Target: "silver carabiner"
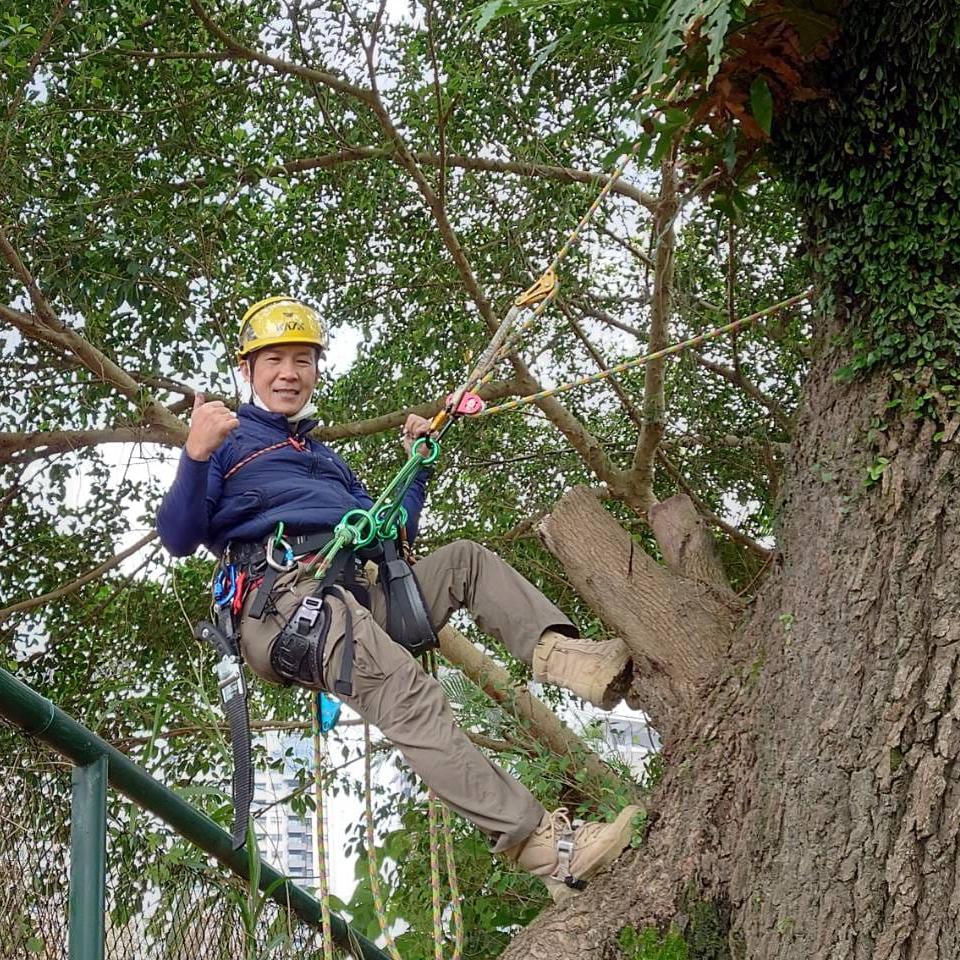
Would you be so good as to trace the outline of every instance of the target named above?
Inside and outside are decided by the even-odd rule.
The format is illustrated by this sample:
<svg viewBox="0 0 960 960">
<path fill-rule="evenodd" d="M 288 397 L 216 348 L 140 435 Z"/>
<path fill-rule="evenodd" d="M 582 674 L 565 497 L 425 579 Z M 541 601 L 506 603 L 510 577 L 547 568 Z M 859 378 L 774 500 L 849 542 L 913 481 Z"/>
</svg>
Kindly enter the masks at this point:
<svg viewBox="0 0 960 960">
<path fill-rule="evenodd" d="M 282 537 L 271 535 L 265 543 L 265 559 L 268 566 L 281 573 L 296 569 L 297 563 L 291 545 Z M 274 556 L 274 551 L 279 548 L 283 551 L 283 559 L 279 562 Z"/>
</svg>

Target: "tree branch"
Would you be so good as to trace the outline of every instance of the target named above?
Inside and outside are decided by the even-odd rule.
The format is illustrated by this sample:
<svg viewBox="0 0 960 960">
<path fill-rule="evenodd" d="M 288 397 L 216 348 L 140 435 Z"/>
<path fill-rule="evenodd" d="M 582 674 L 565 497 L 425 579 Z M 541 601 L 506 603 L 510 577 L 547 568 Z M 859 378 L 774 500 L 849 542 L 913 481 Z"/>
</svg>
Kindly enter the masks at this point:
<svg viewBox="0 0 960 960">
<path fill-rule="evenodd" d="M 649 521 L 668 569 L 680 576 L 704 582 L 733 597 L 733 593 L 729 580 L 717 554 L 712 536 L 705 526 L 705 521 L 687 494 L 677 494 L 653 506 L 649 512 Z"/>
<path fill-rule="evenodd" d="M 444 400 L 440 399 L 406 407 L 373 418 L 319 427 L 312 434 L 322 441 L 354 438 L 374 434 L 398 427 L 403 424 L 409 414 L 413 413 L 430 419 L 444 407 Z M 493 381 L 482 386 L 476 392 L 485 400 L 499 400 L 519 394 L 521 390 L 520 384 L 514 379 L 503 381 Z"/>
<path fill-rule="evenodd" d="M 634 656 L 634 691 L 659 732 L 667 736 L 683 722 L 683 714 L 696 706 L 698 684 L 712 672 L 728 643 L 740 608 L 735 601 L 709 584 L 675 576 L 649 556 L 586 487 L 577 487 L 565 493 L 539 527 L 544 543 L 561 564 L 577 592 L 629 646 Z"/>
<path fill-rule="evenodd" d="M 113 387 L 130 400 L 142 413 L 144 420 L 170 432 L 174 436 L 186 437 L 187 427 L 158 401 L 143 396 L 140 386 L 134 378 L 73 330 L 59 320 L 33 277 L 0 226 L 0 252 L 28 291 L 37 314 L 31 315 L 0 304 L 0 317 L 7 320 L 28 337 L 48 344 L 75 358 L 103 383 Z"/>
<path fill-rule="evenodd" d="M 772 551 L 762 545 L 714 513 L 704 500 L 700 498 L 685 479 L 680 471 L 662 451 L 657 452 L 659 459 L 668 474 L 688 497 L 703 517 L 723 531 L 734 541 L 745 547 L 763 559 L 768 559 L 771 555 Z"/>
<path fill-rule="evenodd" d="M 678 208 L 675 160 L 671 156 L 661 164 L 660 200 L 653 217 L 653 228 L 656 241 L 653 297 L 651 301 L 651 316 L 647 352 L 651 353 L 665 349 L 668 344 L 671 318 L 674 269 L 675 235 L 674 224 Z M 664 390 L 666 357 L 646 363 L 644 370 L 644 397 L 642 407 L 643 421 L 633 460 L 632 468 L 640 495 L 649 505 L 654 502 L 653 486 L 656 452 L 663 435 L 665 403 Z"/>
<path fill-rule="evenodd" d="M 24 464 L 53 455 L 102 444 L 129 443 L 154 443 L 179 448 L 185 440 L 186 430 L 173 432 L 153 424 L 127 426 L 122 425 L 98 429 L 25 432 L 0 432 L 0 464 Z M 383 432 L 400 426 L 411 412 L 427 418 L 434 416 L 443 406 L 443 399 L 399 409 L 373 418 L 318 427 L 313 433 L 314 437 L 323 441 L 357 438 Z M 489 382 L 476 391 L 485 400 L 503 400 L 521 392 L 515 380 Z M 186 406 L 192 405 L 193 389 L 185 386 L 181 387 L 187 395 Z"/>
<path fill-rule="evenodd" d="M 179 447 L 183 439 L 180 435 L 172 436 L 166 431 L 149 424 L 142 426 L 133 426 L 71 431 L 0 432 L 0 464 L 15 464 L 20 465 L 57 454 L 103 444 L 126 443 L 154 443 Z"/>
<path fill-rule="evenodd" d="M 0 624 L 12 614 L 30 610 L 75 592 L 85 585 L 95 580 L 116 567 L 126 559 L 157 538 L 157 532 L 153 530 L 132 545 L 73 581 L 45 594 L 18 602 L 0 610 Z"/>
<path fill-rule="evenodd" d="M 444 657 L 458 668 L 493 700 L 505 708 L 523 724 L 530 736 L 558 756 L 571 758 L 597 787 L 601 787 L 612 780 L 622 783 L 602 759 L 557 717 L 550 708 L 527 690 L 519 690 L 503 667 L 480 650 L 456 629 L 449 625 L 439 631 L 440 649 Z M 627 784 L 633 794 L 632 784 Z"/>
<path fill-rule="evenodd" d="M 721 377 L 739 388 L 762 406 L 766 408 L 777 426 L 790 437 L 793 432 L 793 420 L 784 410 L 779 401 L 765 393 L 740 371 L 711 360 L 704 356 L 700 349 L 696 349 L 690 352 L 692 356 L 700 366 Z"/>
<path fill-rule="evenodd" d="M 211 18 L 199 0 L 190 0 L 192 9 L 203 23 L 207 30 L 238 58 L 259 63 L 281 73 L 297 76 L 323 85 L 352 98 L 368 106 L 373 106 L 373 95 L 371 90 L 353 84 L 325 71 L 321 71 L 271 56 L 246 45 L 221 27 Z"/>
<path fill-rule="evenodd" d="M 358 146 L 345 148 L 333 153 L 301 158 L 266 167 L 253 167 L 238 171 L 235 183 L 250 184 L 271 178 L 333 168 L 347 163 L 381 159 L 401 163 L 396 150 L 386 147 Z M 503 160 L 452 154 L 445 158 L 445 166 L 473 172 L 503 173 L 572 183 L 595 184 L 601 188 L 610 178 L 602 173 L 539 163 Z M 210 181 L 209 176 L 198 176 L 184 180 L 150 186 L 139 190 L 95 200 L 94 207 L 113 203 L 120 199 L 137 199 L 157 192 L 177 193 L 204 188 Z M 611 192 L 645 205 L 654 199 L 621 179 L 612 187 Z M 444 160 L 439 154 L 419 151 L 410 153 L 420 166 L 440 167 Z"/>
<path fill-rule="evenodd" d="M 565 317 L 574 333 L 588 352 L 599 370 L 606 372 L 609 368 L 604 359 L 578 323 L 569 307 L 562 298 L 558 297 L 556 302 L 558 308 Z M 616 376 L 612 374 L 605 379 L 616 394 L 628 416 L 641 431 L 643 426 L 642 416 Z"/>
</svg>

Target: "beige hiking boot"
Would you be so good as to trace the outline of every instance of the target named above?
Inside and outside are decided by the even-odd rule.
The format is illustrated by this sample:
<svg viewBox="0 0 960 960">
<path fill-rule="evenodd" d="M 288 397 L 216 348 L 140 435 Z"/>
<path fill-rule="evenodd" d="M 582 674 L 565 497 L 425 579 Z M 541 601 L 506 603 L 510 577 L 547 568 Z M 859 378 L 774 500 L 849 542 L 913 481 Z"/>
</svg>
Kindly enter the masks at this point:
<svg viewBox="0 0 960 960">
<path fill-rule="evenodd" d="M 532 666 L 534 680 L 557 684 L 599 707 L 608 710 L 620 702 L 629 687 L 632 676 L 631 653 L 624 641 L 618 638 L 600 641 L 569 637 L 553 630 L 546 630 L 534 650 Z"/>
<path fill-rule="evenodd" d="M 554 900 L 558 901 L 584 889 L 587 880 L 612 863 L 629 844 L 633 830 L 633 818 L 642 811 L 639 806 L 628 806 L 622 810 L 613 823 L 585 823 L 574 828 L 564 807 L 545 814 L 540 824 L 523 843 L 505 852 L 522 869 L 543 879 Z"/>
</svg>

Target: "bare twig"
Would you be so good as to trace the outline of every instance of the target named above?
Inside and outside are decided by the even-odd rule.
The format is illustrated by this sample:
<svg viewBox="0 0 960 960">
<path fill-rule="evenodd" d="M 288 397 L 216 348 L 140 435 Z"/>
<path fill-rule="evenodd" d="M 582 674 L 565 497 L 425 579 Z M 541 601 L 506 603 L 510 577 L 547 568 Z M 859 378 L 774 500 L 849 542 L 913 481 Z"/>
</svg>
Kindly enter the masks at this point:
<svg viewBox="0 0 960 960">
<path fill-rule="evenodd" d="M 574 333 L 590 355 L 599 370 L 606 371 L 610 368 L 601 354 L 587 336 L 564 300 L 558 296 L 557 301 L 558 309 L 563 313 Z M 642 432 L 644 422 L 641 414 L 624 388 L 617 377 L 611 374 L 606 380 L 616 394 L 628 416 Z"/>
<path fill-rule="evenodd" d="M 736 386 L 761 405 L 767 409 L 777 426 L 789 436 L 793 434 L 793 420 L 777 400 L 764 392 L 751 381 L 743 372 L 711 360 L 704 356 L 700 349 L 691 350 L 691 355 L 700 366 L 714 373 Z"/>
<path fill-rule="evenodd" d="M 437 116 L 439 158 L 438 171 L 438 187 L 437 191 L 440 203 L 446 205 L 446 140 L 445 131 L 449 114 L 444 111 L 442 92 L 440 84 L 438 58 L 437 60 L 433 23 L 433 0 L 428 0 L 426 7 L 426 19 L 428 46 L 433 72 L 433 87 Z"/>
<path fill-rule="evenodd" d="M 649 332 L 619 320 L 606 311 L 581 299 L 570 299 L 569 303 L 577 309 L 581 316 L 587 316 L 600 321 L 606 325 L 621 330 L 642 341 L 646 340 Z"/>
<path fill-rule="evenodd" d="M 373 96 L 370 90 L 350 83 L 333 74 L 286 61 L 259 51 L 244 44 L 214 21 L 199 0 L 191 0 L 191 7 L 210 33 L 223 44 L 236 58 L 257 62 L 278 72 L 297 76 L 327 86 L 368 106 L 373 106 Z"/>
<path fill-rule="evenodd" d="M 126 559 L 136 553 L 158 536 L 157 532 L 153 530 L 132 545 L 78 578 L 54 590 L 40 596 L 20 601 L 0 610 L 0 624 L 12 614 L 30 610 L 75 592 L 85 585 L 97 579 L 116 567 Z"/>
<path fill-rule="evenodd" d="M 661 170 L 660 202 L 654 214 L 653 228 L 658 240 L 655 251 L 654 289 L 651 310 L 648 353 L 664 350 L 668 343 L 672 310 L 675 238 L 674 224 L 678 202 L 675 159 L 671 156 L 662 163 Z M 633 460 L 632 469 L 642 497 L 649 503 L 654 503 L 653 484 L 656 450 L 663 435 L 665 402 L 664 395 L 665 369 L 666 357 L 646 364 L 644 372 L 644 395 L 642 409 L 642 425 Z"/>
</svg>

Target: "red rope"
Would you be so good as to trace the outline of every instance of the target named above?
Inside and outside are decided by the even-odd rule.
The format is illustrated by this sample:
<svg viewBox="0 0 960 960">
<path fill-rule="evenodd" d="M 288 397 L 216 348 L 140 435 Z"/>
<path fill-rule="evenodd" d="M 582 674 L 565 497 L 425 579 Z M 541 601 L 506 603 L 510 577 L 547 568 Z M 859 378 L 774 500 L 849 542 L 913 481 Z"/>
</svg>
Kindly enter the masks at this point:
<svg viewBox="0 0 960 960">
<path fill-rule="evenodd" d="M 306 442 L 295 437 L 291 436 L 282 441 L 271 445 L 256 451 L 246 457 L 230 468 L 224 476 L 224 482 L 253 460 L 262 455 L 281 448 L 289 444 L 295 448 L 298 452 L 304 452 L 307 447 Z"/>
</svg>

